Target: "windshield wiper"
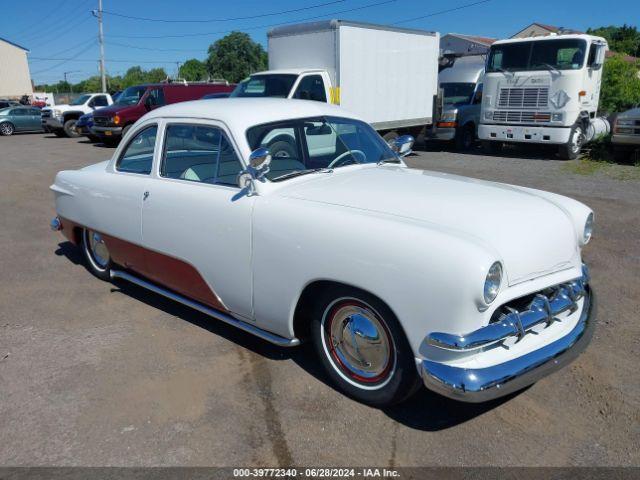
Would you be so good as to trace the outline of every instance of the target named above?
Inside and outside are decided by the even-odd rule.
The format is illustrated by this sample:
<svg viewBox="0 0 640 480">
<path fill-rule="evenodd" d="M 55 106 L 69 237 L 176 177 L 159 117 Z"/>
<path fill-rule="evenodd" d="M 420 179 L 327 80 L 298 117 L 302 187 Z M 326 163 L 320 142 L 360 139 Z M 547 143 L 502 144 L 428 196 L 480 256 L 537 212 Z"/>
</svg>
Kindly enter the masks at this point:
<svg viewBox="0 0 640 480">
<path fill-rule="evenodd" d="M 377 165 L 383 165 L 389 163 L 400 163 L 400 159 L 396 157 L 392 157 L 390 158 L 386 158 L 381 160 L 377 162 Z"/>
<path fill-rule="evenodd" d="M 327 168 L 317 168 L 315 169 L 300 170 L 287 173 L 277 177 L 273 178 L 272 181 L 276 181 L 288 179 L 308 174 L 315 173 L 333 173 L 333 169 Z"/>
<path fill-rule="evenodd" d="M 536 66 L 543 66 L 547 68 L 550 71 L 554 72 L 558 74 L 562 74 L 561 73 L 557 68 L 550 64 L 543 62 L 536 64 Z"/>
<path fill-rule="evenodd" d="M 510 70 L 499 67 L 493 67 L 493 70 L 500 72 L 506 75 L 509 75 L 513 76 L 515 75 L 514 72 L 510 71 Z"/>
</svg>

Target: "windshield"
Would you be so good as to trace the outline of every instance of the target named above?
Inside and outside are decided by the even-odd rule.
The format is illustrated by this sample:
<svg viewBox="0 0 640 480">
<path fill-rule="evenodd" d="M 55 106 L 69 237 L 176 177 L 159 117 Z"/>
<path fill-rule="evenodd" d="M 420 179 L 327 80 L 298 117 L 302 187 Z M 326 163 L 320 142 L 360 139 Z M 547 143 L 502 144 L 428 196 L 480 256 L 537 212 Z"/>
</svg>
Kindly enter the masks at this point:
<svg viewBox="0 0 640 480">
<path fill-rule="evenodd" d="M 271 75 L 256 75 L 241 81 L 230 95 L 230 97 L 269 97 L 286 98 L 297 78 L 297 75 L 289 74 L 275 74 Z"/>
<path fill-rule="evenodd" d="M 129 87 L 122 92 L 115 103 L 115 105 L 134 105 L 138 103 L 148 87 L 142 86 L 136 86 L 134 87 Z"/>
<path fill-rule="evenodd" d="M 452 105 L 456 106 L 470 104 L 476 85 L 475 83 L 443 83 L 439 86 L 444 90 L 444 105 Z"/>
<path fill-rule="evenodd" d="M 554 40 L 531 41 L 501 44 L 492 46 L 489 57 L 487 72 L 505 71 L 509 72 L 518 71 L 541 70 L 577 70 L 582 68 L 585 59 L 586 41 L 579 39 L 558 39 Z"/>
<path fill-rule="evenodd" d="M 82 95 L 69 104 L 70 105 L 81 105 L 87 102 L 91 97 L 91 95 Z"/>
<path fill-rule="evenodd" d="M 375 163 L 383 161 L 399 161 L 397 156 L 371 126 L 363 122 L 351 119 L 332 117 L 321 117 L 317 118 L 299 119 L 256 126 L 247 130 L 247 140 L 252 150 L 259 148 L 268 148 L 272 158 L 267 178 L 274 181 L 283 180 L 290 177 L 325 169 L 332 169 L 362 163 Z"/>
</svg>

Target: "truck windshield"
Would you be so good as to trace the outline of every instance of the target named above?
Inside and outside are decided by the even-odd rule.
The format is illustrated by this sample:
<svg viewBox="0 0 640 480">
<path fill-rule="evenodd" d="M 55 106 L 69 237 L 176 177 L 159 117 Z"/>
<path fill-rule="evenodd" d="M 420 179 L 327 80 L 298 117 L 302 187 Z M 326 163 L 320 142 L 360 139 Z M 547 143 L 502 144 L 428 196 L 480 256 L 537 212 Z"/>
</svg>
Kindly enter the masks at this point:
<svg viewBox="0 0 640 480">
<path fill-rule="evenodd" d="M 488 64 L 487 72 L 506 72 L 540 70 L 580 70 L 584 63 L 587 41 L 580 39 L 557 39 L 551 40 L 527 41 L 494 45 L 491 47 Z"/>
<path fill-rule="evenodd" d="M 70 103 L 69 105 L 81 105 L 85 103 L 90 99 L 91 95 L 82 95 Z"/>
<path fill-rule="evenodd" d="M 270 75 L 255 75 L 240 82 L 229 97 L 269 97 L 286 98 L 297 78 L 297 75 L 291 74 L 274 74 Z"/>
<path fill-rule="evenodd" d="M 470 104 L 476 85 L 475 83 L 443 83 L 439 86 L 444 90 L 444 104 L 456 106 Z"/>
<path fill-rule="evenodd" d="M 114 105 L 134 105 L 138 103 L 145 92 L 147 87 L 143 86 L 127 87 L 119 96 Z"/>
<path fill-rule="evenodd" d="M 399 162 L 398 158 L 386 143 L 371 126 L 363 122 L 352 119 L 332 117 L 319 117 L 292 120 L 255 126 L 247 130 L 246 136 L 251 149 L 268 148 L 272 158 L 267 178 L 273 181 L 280 181 L 300 175 L 317 172 L 329 172 L 333 169 L 350 165 L 390 161 Z"/>
</svg>

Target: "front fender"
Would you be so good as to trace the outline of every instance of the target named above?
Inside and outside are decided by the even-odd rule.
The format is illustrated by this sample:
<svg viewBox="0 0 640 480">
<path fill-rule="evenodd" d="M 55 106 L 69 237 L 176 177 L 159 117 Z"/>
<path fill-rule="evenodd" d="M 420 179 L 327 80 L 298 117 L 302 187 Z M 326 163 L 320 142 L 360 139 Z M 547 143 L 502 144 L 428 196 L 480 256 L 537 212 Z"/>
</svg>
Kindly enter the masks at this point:
<svg viewBox="0 0 640 480">
<path fill-rule="evenodd" d="M 366 290 L 384 301 L 398 317 L 415 352 L 419 352 L 420 344 L 429 331 L 459 331 L 472 330 L 479 327 L 478 304 L 487 270 L 496 258 L 495 253 L 473 239 L 405 218 L 314 202 L 271 196 L 259 198 L 254 209 L 253 236 L 254 306 L 256 322 L 261 327 L 287 337 L 293 337 L 293 318 L 298 299 L 306 285 L 319 280 L 331 280 Z"/>
</svg>

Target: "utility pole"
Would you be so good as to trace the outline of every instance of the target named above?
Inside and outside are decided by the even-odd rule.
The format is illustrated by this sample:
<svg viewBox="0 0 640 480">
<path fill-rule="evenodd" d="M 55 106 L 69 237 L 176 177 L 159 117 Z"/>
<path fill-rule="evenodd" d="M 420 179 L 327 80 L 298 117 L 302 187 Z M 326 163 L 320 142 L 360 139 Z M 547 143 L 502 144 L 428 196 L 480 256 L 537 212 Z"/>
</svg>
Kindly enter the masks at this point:
<svg viewBox="0 0 640 480">
<path fill-rule="evenodd" d="M 97 14 L 99 29 L 100 60 L 100 69 L 102 88 L 102 92 L 106 94 L 106 84 L 104 50 L 103 20 L 102 0 L 98 0 L 98 9 Z"/>
</svg>

